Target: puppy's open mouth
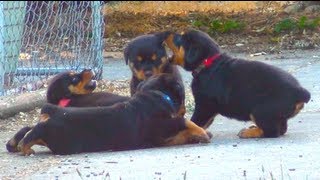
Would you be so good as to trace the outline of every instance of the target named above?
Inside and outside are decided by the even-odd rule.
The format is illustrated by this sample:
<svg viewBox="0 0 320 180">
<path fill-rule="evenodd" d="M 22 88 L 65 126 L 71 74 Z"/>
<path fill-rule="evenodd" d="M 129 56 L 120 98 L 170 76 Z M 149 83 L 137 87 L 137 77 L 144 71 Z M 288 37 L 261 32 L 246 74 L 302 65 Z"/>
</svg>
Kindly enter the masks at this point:
<svg viewBox="0 0 320 180">
<path fill-rule="evenodd" d="M 95 89 L 97 85 L 97 81 L 96 80 L 92 80 L 90 81 L 83 87 L 87 90 L 94 90 Z"/>
<path fill-rule="evenodd" d="M 97 86 L 97 81 L 93 78 L 95 78 L 95 73 L 90 69 L 86 69 L 88 70 L 84 70 L 82 77 L 82 78 L 84 82 L 87 81 L 87 82 L 83 88 L 86 90 L 88 90 L 93 91 Z"/>
</svg>

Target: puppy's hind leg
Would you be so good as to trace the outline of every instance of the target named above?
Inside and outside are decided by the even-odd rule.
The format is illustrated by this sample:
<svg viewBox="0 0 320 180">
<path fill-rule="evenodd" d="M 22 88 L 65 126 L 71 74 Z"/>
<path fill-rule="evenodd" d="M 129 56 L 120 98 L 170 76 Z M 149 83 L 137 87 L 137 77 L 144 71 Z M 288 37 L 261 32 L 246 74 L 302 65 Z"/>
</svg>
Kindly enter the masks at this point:
<svg viewBox="0 0 320 180">
<path fill-rule="evenodd" d="M 22 128 L 13 136 L 15 137 L 13 137 L 7 142 L 6 147 L 9 152 L 18 152 L 17 146 L 19 142 L 33 127 L 31 127 L 27 126 Z"/>
<path fill-rule="evenodd" d="M 38 123 L 33 129 L 28 132 L 25 136 L 18 144 L 17 148 L 22 154 L 27 156 L 35 153 L 33 149 L 31 149 L 32 146 L 37 144 L 38 145 L 42 145 L 47 146 L 45 142 L 42 138 L 44 136 L 45 130 L 45 123 Z"/>
<path fill-rule="evenodd" d="M 277 100 L 266 102 L 263 104 L 257 105 L 250 115 L 250 119 L 258 126 L 251 128 L 242 130 L 238 135 L 242 138 L 255 138 L 268 137 L 272 138 L 277 137 L 286 133 L 287 129 L 287 121 L 294 111 L 295 107 L 291 104 L 278 98 Z"/>
</svg>

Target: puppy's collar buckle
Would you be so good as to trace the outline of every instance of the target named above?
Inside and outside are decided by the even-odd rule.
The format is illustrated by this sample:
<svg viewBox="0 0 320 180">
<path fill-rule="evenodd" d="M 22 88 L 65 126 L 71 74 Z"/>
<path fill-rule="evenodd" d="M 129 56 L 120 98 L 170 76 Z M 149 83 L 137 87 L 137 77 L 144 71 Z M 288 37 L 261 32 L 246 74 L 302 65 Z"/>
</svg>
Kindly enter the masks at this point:
<svg viewBox="0 0 320 180">
<path fill-rule="evenodd" d="M 212 65 L 214 61 L 218 59 L 220 56 L 220 54 L 216 54 L 206 59 L 194 70 L 193 69 L 192 75 L 195 76 L 201 72 L 199 71 L 201 71 L 206 68 L 208 68 Z"/>
</svg>

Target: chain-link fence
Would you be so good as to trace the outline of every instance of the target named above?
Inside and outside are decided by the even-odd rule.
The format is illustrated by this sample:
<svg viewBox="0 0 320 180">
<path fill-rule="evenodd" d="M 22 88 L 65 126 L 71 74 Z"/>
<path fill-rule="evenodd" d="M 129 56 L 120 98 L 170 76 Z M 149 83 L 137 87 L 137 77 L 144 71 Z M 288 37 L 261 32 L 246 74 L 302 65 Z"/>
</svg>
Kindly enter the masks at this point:
<svg viewBox="0 0 320 180">
<path fill-rule="evenodd" d="M 103 3 L 99 1 L 76 1 L 76 2 L 62 1 L 0 1 L 0 95 L 7 95 L 16 94 L 41 88 L 46 80 L 52 75 L 68 69 L 77 70 L 84 68 L 90 68 L 94 70 L 99 78 L 101 78 L 102 70 L 102 52 L 103 48 L 102 41 L 104 26 L 102 11 L 102 7 Z"/>
</svg>

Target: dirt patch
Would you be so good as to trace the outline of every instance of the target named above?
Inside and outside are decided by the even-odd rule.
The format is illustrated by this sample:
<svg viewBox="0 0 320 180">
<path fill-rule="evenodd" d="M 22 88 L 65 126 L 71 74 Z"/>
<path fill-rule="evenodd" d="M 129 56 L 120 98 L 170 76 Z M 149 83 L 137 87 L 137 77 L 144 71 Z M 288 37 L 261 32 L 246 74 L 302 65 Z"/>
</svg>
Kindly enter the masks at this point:
<svg viewBox="0 0 320 180">
<path fill-rule="evenodd" d="M 275 26 L 279 23 L 289 18 L 301 23 L 300 20 L 303 16 L 308 20 L 319 18 L 319 13 L 304 11 L 287 13 L 285 9 L 288 5 L 284 2 L 268 2 L 263 3 L 257 2 L 224 2 L 219 3 L 205 2 L 201 3 L 197 2 L 152 2 L 118 3 L 114 5 L 107 4 L 104 9 L 106 25 L 105 30 L 105 35 L 106 51 L 123 51 L 124 46 L 133 38 L 143 34 L 168 30 L 178 31 L 191 28 L 202 30 L 210 34 L 225 50 L 237 53 L 241 52 L 246 53 L 266 52 L 271 53 L 278 53 L 282 50 L 297 49 L 308 49 L 320 46 L 320 26 L 316 25 L 315 28 L 309 29 L 310 28 L 291 29 L 281 32 L 275 32 Z M 227 21 L 227 23 L 218 27 L 218 25 Z M 242 24 L 237 28 L 239 24 Z"/>
</svg>

